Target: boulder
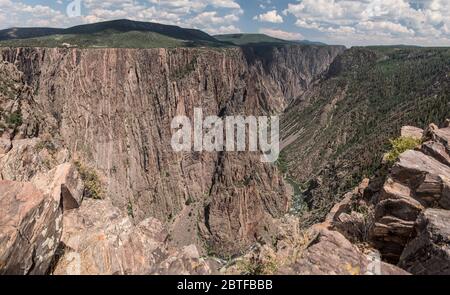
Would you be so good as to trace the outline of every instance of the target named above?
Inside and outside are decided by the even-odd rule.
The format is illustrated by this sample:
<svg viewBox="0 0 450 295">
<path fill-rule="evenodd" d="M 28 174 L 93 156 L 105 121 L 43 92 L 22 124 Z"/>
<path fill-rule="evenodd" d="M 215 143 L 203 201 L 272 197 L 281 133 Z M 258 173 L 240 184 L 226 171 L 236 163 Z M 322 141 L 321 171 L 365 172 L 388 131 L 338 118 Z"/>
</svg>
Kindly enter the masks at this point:
<svg viewBox="0 0 450 295">
<path fill-rule="evenodd" d="M 415 228 L 415 236 L 406 246 L 400 258 L 399 266 L 414 274 L 421 275 L 450 275 L 450 211 L 439 209 L 428 209 L 421 214 L 416 223 Z"/>
<path fill-rule="evenodd" d="M 331 225 L 334 222 L 338 220 L 339 216 L 343 213 L 348 213 L 351 209 L 352 204 L 352 200 L 354 196 L 354 192 L 349 192 L 344 196 L 343 200 L 338 203 L 335 205 L 333 207 L 326 217 L 326 218 L 325 222 Z"/>
<path fill-rule="evenodd" d="M 62 231 L 62 213 L 59 200 L 55 200 L 52 196 L 45 194 L 31 183 L 0 180 L 0 274 L 7 274 L 22 275 L 29 274 L 42 275 L 47 273 L 53 259 Z"/>
<path fill-rule="evenodd" d="M 421 151 L 427 155 L 428 155 L 436 159 L 442 163 L 448 166 L 450 166 L 450 155 L 445 147 L 442 143 L 434 141 L 428 141 L 423 144 L 421 148 Z"/>
<path fill-rule="evenodd" d="M 446 128 L 437 129 L 432 131 L 432 136 L 434 139 L 434 140 L 439 142 L 443 144 L 447 149 L 447 150 L 449 149 L 450 139 L 450 127 L 446 127 Z"/>
<path fill-rule="evenodd" d="M 304 252 L 299 255 L 297 260 L 292 264 L 282 268 L 280 272 L 284 274 L 319 275 L 369 275 L 373 274 L 382 275 L 394 274 L 399 275 L 405 275 L 409 273 L 395 266 L 382 262 L 380 254 L 376 252 L 372 252 L 364 253 L 349 241 L 341 234 L 335 231 L 331 231 L 324 228 L 320 228 L 318 233 L 309 244 L 310 245 Z"/>
<path fill-rule="evenodd" d="M 414 198 L 418 199 L 422 203 L 428 207 L 431 206 L 435 206 L 440 203 L 443 196 L 444 183 L 448 182 L 450 178 L 450 167 L 427 155 L 419 151 L 411 150 L 400 155 L 399 160 L 393 167 L 391 173 L 391 177 L 395 180 L 411 189 L 414 194 Z M 444 205 L 446 202 L 444 199 L 443 201 Z"/>
<path fill-rule="evenodd" d="M 84 185 L 76 167 L 72 163 L 67 163 L 58 166 L 47 173 L 39 174 L 32 178 L 32 182 L 43 191 L 55 197 L 55 199 L 62 198 L 63 211 L 70 210 L 79 207 L 83 199 Z"/>
<path fill-rule="evenodd" d="M 412 126 L 403 126 L 401 130 L 401 136 L 404 137 L 409 137 L 417 139 L 422 139 L 424 131 L 425 130 Z"/>
<path fill-rule="evenodd" d="M 371 233 L 371 238 L 372 242 L 388 261 L 396 262 L 402 251 L 405 244 L 406 244 L 413 229 L 414 223 L 417 217 L 424 208 L 420 203 L 412 197 L 410 188 L 397 182 L 389 178 L 384 185 L 380 194 L 380 200 L 375 209 L 374 224 Z"/>
</svg>

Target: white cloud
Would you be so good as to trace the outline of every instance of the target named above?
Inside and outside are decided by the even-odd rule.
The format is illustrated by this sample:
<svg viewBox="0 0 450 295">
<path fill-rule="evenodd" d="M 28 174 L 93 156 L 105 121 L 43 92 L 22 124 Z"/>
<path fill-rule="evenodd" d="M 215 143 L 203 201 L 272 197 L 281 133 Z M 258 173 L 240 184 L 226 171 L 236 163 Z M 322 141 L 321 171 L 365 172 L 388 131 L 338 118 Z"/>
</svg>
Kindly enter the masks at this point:
<svg viewBox="0 0 450 295">
<path fill-rule="evenodd" d="M 447 29 L 450 25 L 450 0 L 430 0 L 424 1 L 408 0 L 302 0 L 289 4 L 282 14 L 293 15 L 297 19 L 295 23 L 298 27 L 324 33 L 324 39 L 339 40 L 344 40 L 346 44 L 358 43 L 365 44 L 369 39 L 371 43 L 387 42 L 392 44 L 399 43 L 414 43 L 426 45 L 450 45 L 450 35 Z"/>
<path fill-rule="evenodd" d="M 217 28 L 206 29 L 207 32 L 212 35 L 225 34 L 232 34 L 239 33 L 241 32 L 239 28 L 238 28 L 233 25 L 228 25 L 230 26 L 221 26 Z"/>
<path fill-rule="evenodd" d="M 263 28 L 259 30 L 260 33 L 268 35 L 272 37 L 273 37 L 286 40 L 299 40 L 304 39 L 301 33 L 295 32 L 289 32 L 281 30 L 275 29 L 265 28 Z"/>
<path fill-rule="evenodd" d="M 60 11 L 44 5 L 28 5 L 20 1 L 13 2 L 9 0 L 0 0 L 0 27 L 4 28 L 16 26 L 41 26 L 66 27 L 82 23 L 89 23 L 124 18 L 135 20 L 155 22 L 177 25 L 185 27 L 193 27 L 208 31 L 237 31 L 236 24 L 243 12 L 236 0 L 145 0 L 141 1 L 131 0 L 82 0 L 83 7 L 82 11 L 83 15 L 79 17 L 71 18 L 65 14 L 65 6 L 72 1 L 67 0 L 63 4 Z M 9 21 L 3 22 L 5 18 Z"/>
<path fill-rule="evenodd" d="M 254 17 L 254 20 L 258 20 L 262 22 L 281 23 L 283 23 L 283 20 L 282 16 L 280 16 L 276 10 L 272 10 Z"/>
</svg>

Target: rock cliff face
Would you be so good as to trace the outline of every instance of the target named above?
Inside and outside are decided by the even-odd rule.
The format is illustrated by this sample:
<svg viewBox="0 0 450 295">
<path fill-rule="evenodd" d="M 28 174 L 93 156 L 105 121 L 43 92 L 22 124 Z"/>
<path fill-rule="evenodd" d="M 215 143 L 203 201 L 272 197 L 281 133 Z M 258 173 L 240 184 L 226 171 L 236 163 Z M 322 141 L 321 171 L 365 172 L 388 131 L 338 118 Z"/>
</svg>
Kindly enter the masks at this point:
<svg viewBox="0 0 450 295">
<path fill-rule="evenodd" d="M 203 251 L 219 253 L 223 255 L 240 253 L 257 240 L 270 241 L 276 229 L 273 221 L 288 211 L 290 195 L 281 175 L 273 165 L 260 163 L 259 154 L 245 153 L 174 153 L 170 145 L 172 136 L 170 124 L 174 116 L 186 115 L 192 118 L 194 107 L 201 107 L 206 115 L 257 115 L 278 113 L 291 101 L 300 96 L 344 48 L 340 47 L 262 47 L 236 49 L 85 49 L 50 49 L 28 48 L 0 50 L 2 69 L 9 81 L 1 81 L 9 91 L 8 97 L 2 97 L 2 117 L 10 122 L 2 127 L 2 139 L 0 147 L 1 175 L 4 180 L 29 181 L 38 173 L 45 173 L 60 164 L 76 161 L 98 174 L 102 194 L 112 201 L 113 205 L 137 224 L 153 217 L 169 225 L 168 241 L 175 246 L 181 247 L 196 244 Z"/>
</svg>

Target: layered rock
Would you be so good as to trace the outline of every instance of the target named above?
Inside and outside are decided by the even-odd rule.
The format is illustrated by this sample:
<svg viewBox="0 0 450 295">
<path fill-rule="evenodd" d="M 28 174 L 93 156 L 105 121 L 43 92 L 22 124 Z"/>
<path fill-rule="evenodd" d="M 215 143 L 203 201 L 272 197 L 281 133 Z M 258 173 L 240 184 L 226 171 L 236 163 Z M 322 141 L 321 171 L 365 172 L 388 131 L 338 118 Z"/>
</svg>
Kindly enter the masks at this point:
<svg viewBox="0 0 450 295">
<path fill-rule="evenodd" d="M 23 92 L 20 108 L 24 123 L 15 129 L 16 138 L 35 136 L 43 133 L 56 134 L 73 158 L 88 163 L 100 173 L 108 185 L 105 189 L 113 204 L 125 212 L 130 206 L 138 222 L 153 217 L 165 222 L 173 219 L 181 212 L 194 209 L 192 216 L 199 216 L 200 224 L 194 228 L 193 236 L 202 236 L 219 253 L 237 253 L 261 237 L 269 241 L 274 232 L 273 220 L 287 212 L 289 196 L 283 181 L 275 167 L 259 162 L 259 153 L 173 153 L 171 146 L 171 120 L 178 115 L 186 115 L 192 119 L 194 107 L 202 107 L 204 114 L 224 116 L 238 114 L 263 115 L 281 111 L 289 101 L 295 99 L 305 91 L 316 77 L 326 70 L 336 55 L 343 51 L 342 47 L 291 47 L 272 47 L 216 50 L 204 49 L 95 49 L 1 49 L 0 58 L 23 73 L 22 79 L 30 90 Z M 193 240 L 175 234 L 173 238 L 177 245 L 188 246 Z M 12 168 L 4 173 L 14 174 Z M 33 176 L 36 171 L 27 172 Z"/>
<path fill-rule="evenodd" d="M 399 266 L 414 274 L 421 275 L 450 275 L 450 211 L 439 209 L 428 209 L 419 216 L 416 222 L 413 238 L 406 246 L 400 258 Z"/>
<path fill-rule="evenodd" d="M 408 275 L 408 272 L 400 268 L 382 261 L 380 252 L 375 249 L 359 247 L 350 241 L 342 234 L 334 229 L 330 223 L 323 223 L 314 226 L 306 231 L 300 232 L 298 230 L 290 231 L 290 235 L 281 237 L 277 242 L 275 249 L 267 245 L 256 247 L 243 257 L 236 260 L 222 271 L 229 274 L 259 274 L 310 275 Z"/>
<path fill-rule="evenodd" d="M 318 275 L 405 275 L 409 273 L 395 266 L 381 261 L 381 257 L 379 253 L 375 251 L 369 251 L 365 253 L 360 250 L 337 231 L 330 231 L 326 229 L 320 229 L 314 240 L 310 242 L 311 244 L 300 257 L 286 269 L 282 270 L 285 274 Z"/>
<path fill-rule="evenodd" d="M 373 241 L 383 254 L 384 258 L 394 262 L 398 260 L 405 246 L 411 237 L 416 219 L 425 208 L 435 208 L 450 209 L 449 195 L 448 191 L 450 175 L 450 167 L 445 160 L 449 155 L 448 150 L 445 145 L 448 141 L 450 128 L 437 129 L 433 127 L 427 131 L 425 140 L 432 139 L 425 142 L 419 150 L 410 150 L 402 154 L 392 168 L 390 175 L 383 188 L 375 210 L 375 224 L 373 230 Z"/>
<path fill-rule="evenodd" d="M 0 272 L 8 274 L 46 274 L 52 262 L 63 231 L 62 218 L 63 211 L 77 207 L 81 201 L 84 187 L 74 166 L 70 164 L 62 164 L 45 174 L 38 174 L 29 181 L 22 181 L 0 180 L 1 223 L 0 240 Z"/>
<path fill-rule="evenodd" d="M 409 150 L 401 154 L 387 176 L 379 176 L 370 180 L 364 180 L 360 186 L 348 194 L 340 203 L 336 204 L 327 217 L 326 223 L 341 233 L 352 242 L 380 252 L 384 261 L 396 264 L 403 269 L 413 274 L 447 274 L 450 266 L 448 251 L 450 244 L 448 240 L 448 179 L 450 175 L 450 168 L 445 159 L 450 155 L 446 143 L 448 139 L 448 127 L 439 129 L 436 125 L 432 124 L 425 132 L 419 129 L 411 127 L 402 127 L 402 136 L 407 137 L 419 138 L 423 134 L 423 144 L 415 150 Z"/>
<path fill-rule="evenodd" d="M 46 274 L 55 253 L 62 231 L 62 212 L 59 201 L 51 195 L 45 194 L 30 183 L 0 180 L 0 274 L 13 274 L 17 275 L 36 274 Z"/>
<path fill-rule="evenodd" d="M 187 249 L 171 250 L 166 248 L 167 231 L 161 222 L 153 218 L 149 218 L 135 225 L 133 219 L 128 216 L 124 216 L 109 200 L 85 200 L 79 209 L 66 212 L 63 219 L 63 233 L 56 265 L 53 273 L 57 275 L 140 275 L 153 273 L 176 274 L 206 274 L 212 272 L 208 265 L 200 256 L 194 245 Z"/>
</svg>

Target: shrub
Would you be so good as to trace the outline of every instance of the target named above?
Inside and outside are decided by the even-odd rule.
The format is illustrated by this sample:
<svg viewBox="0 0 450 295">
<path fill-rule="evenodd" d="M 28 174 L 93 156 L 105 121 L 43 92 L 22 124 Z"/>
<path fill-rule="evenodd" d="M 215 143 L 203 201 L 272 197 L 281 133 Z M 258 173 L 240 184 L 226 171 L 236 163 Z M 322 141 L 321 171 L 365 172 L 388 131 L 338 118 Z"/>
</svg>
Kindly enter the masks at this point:
<svg viewBox="0 0 450 295">
<path fill-rule="evenodd" d="M 9 125 L 13 127 L 17 127 L 21 125 L 22 125 L 23 121 L 21 113 L 18 111 L 16 111 L 12 113 L 7 117 L 6 122 Z"/>
<path fill-rule="evenodd" d="M 288 171 L 288 164 L 284 154 L 282 152 L 279 156 L 278 160 L 276 161 L 276 165 L 277 165 L 279 170 L 282 174 L 286 174 Z"/>
<path fill-rule="evenodd" d="M 128 216 L 132 218 L 133 219 L 135 218 L 134 214 L 134 210 L 132 201 L 130 199 L 128 202 L 127 208 Z"/>
<path fill-rule="evenodd" d="M 398 138 L 390 141 L 391 146 L 392 146 L 390 151 L 386 154 L 385 158 L 388 162 L 389 163 L 393 163 L 398 159 L 401 154 L 408 150 L 414 149 L 421 145 L 422 141 L 421 139 L 418 139 L 410 137 L 400 137 Z"/>
<path fill-rule="evenodd" d="M 84 193 L 84 197 L 88 198 L 97 199 L 103 199 L 104 194 L 100 180 L 96 172 L 92 169 L 90 169 L 86 167 L 79 162 L 75 162 L 75 166 L 76 166 L 85 185 Z"/>
<path fill-rule="evenodd" d="M 251 258 L 238 262 L 238 266 L 243 275 L 272 275 L 276 273 L 278 269 L 278 266 L 274 258 L 270 257 L 263 259 L 256 257 L 249 257 Z"/>
</svg>

